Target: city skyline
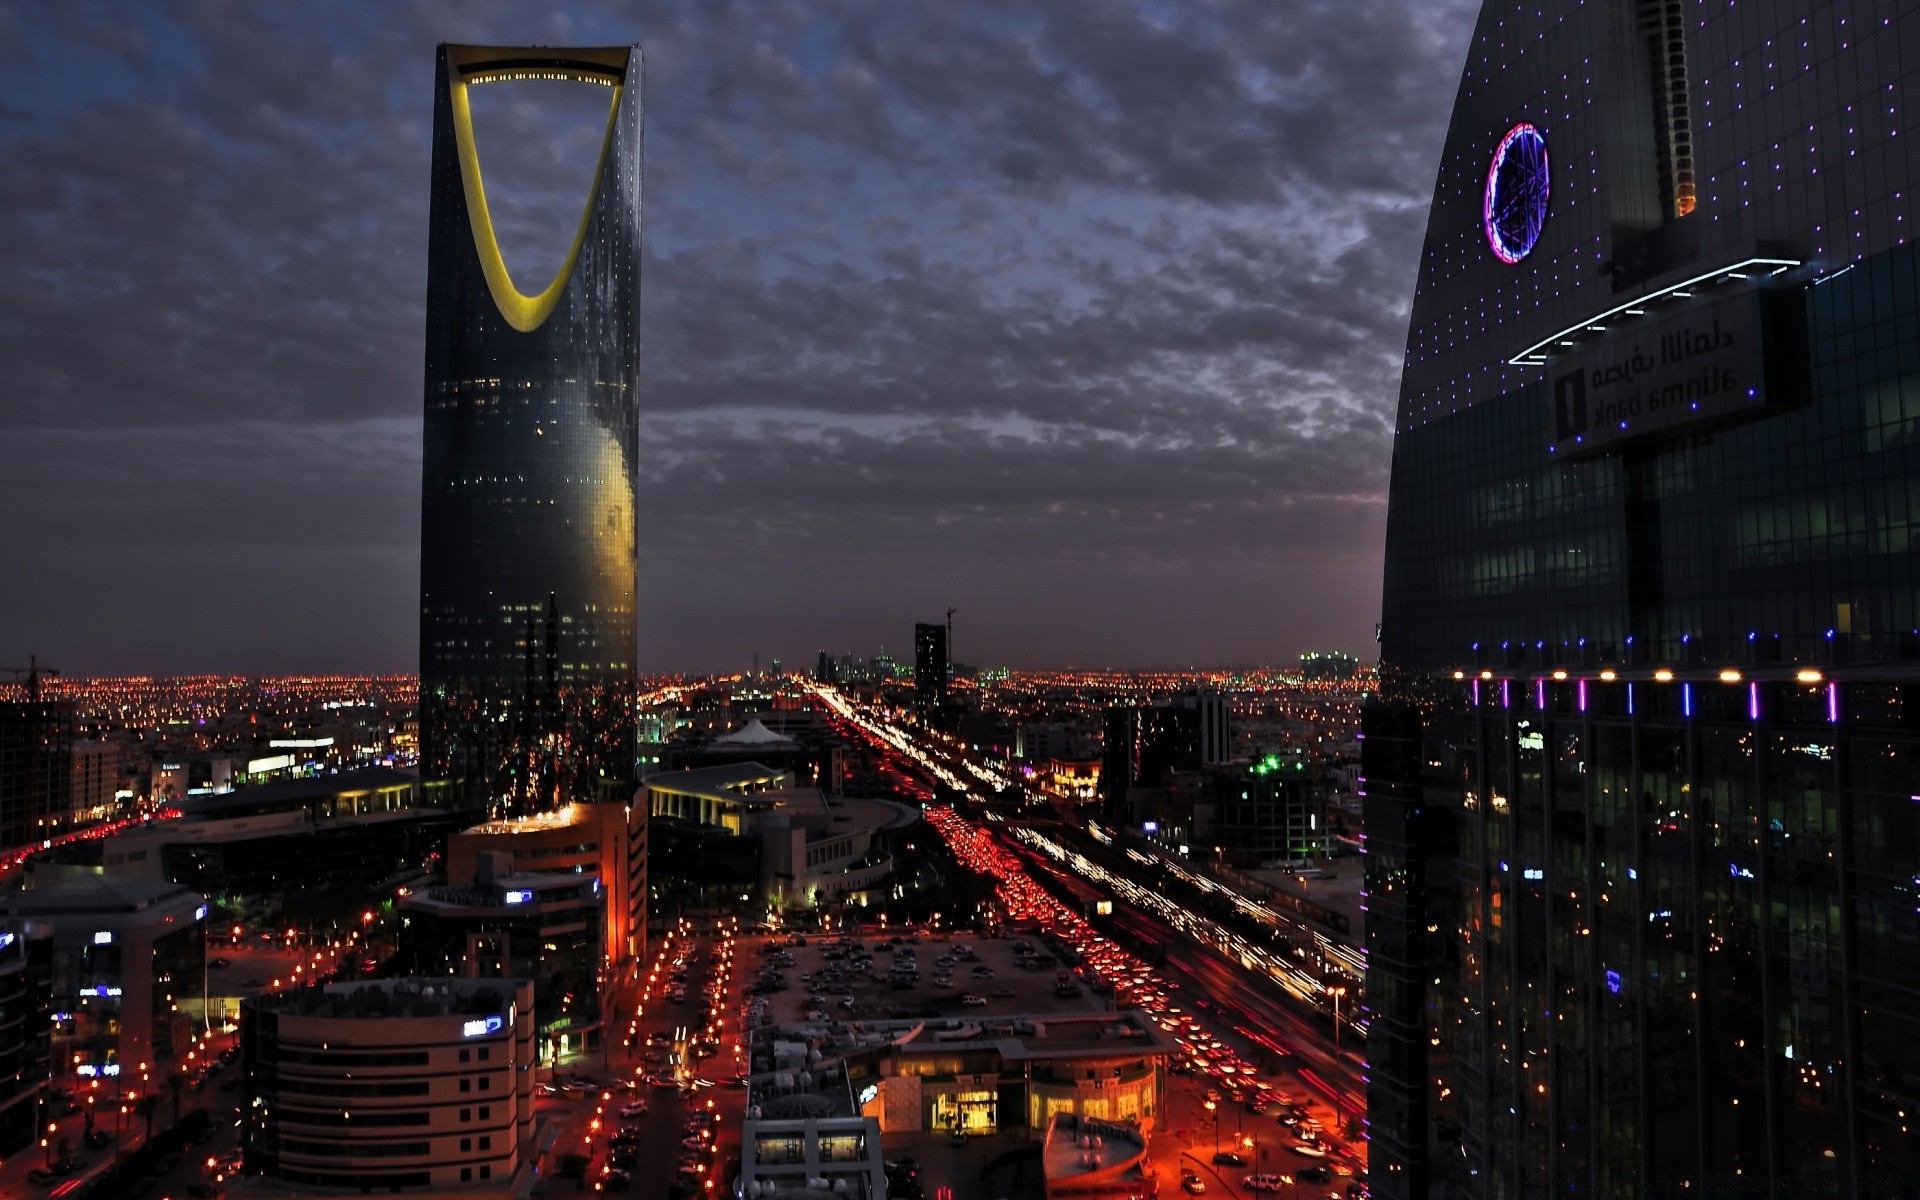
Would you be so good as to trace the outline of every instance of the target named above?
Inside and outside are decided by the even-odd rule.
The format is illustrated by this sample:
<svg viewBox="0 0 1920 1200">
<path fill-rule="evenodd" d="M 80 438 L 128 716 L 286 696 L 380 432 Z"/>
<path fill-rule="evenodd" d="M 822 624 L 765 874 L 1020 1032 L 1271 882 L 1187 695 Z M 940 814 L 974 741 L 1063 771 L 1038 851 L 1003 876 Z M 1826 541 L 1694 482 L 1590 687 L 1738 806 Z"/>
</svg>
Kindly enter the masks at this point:
<svg viewBox="0 0 1920 1200">
<path fill-rule="evenodd" d="M 1439 114 L 1413 97 L 1446 88 L 1466 36 L 1469 6 L 1231 7 L 1172 21 L 1136 10 L 812 6 L 804 12 L 687 6 L 532 20 L 421 7 L 329 10 L 326 25 L 244 15 L 201 26 L 131 5 L 112 40 L 54 10 L 14 17 L 16 60 L 0 84 L 0 140 L 19 169 L 0 189 L 0 210 L 35 287 L 16 294 L 0 330 L 14 373 L 6 504 L 37 517 L 12 529 L 5 548 L 37 577 L 0 605 L 7 655 L 36 653 L 76 674 L 406 670 L 413 660 L 418 559 L 418 373 L 429 143 L 417 57 L 439 40 L 650 45 L 651 183 L 645 254 L 641 486 L 640 670 L 737 669 L 757 650 L 802 664 L 819 649 L 905 648 L 911 624 L 956 607 L 954 654 L 977 663 L 1163 665 L 1286 661 L 1314 646 L 1372 655 L 1392 396 L 1425 192 L 1438 157 Z M 534 222 L 575 180 L 543 190 L 526 179 L 591 158 L 562 111 L 519 99 L 478 115 L 483 152 L 499 130 L 502 244 L 510 263 L 554 256 Z M 1406 85 L 1384 93 L 1367 82 L 1382 63 Z"/>
</svg>

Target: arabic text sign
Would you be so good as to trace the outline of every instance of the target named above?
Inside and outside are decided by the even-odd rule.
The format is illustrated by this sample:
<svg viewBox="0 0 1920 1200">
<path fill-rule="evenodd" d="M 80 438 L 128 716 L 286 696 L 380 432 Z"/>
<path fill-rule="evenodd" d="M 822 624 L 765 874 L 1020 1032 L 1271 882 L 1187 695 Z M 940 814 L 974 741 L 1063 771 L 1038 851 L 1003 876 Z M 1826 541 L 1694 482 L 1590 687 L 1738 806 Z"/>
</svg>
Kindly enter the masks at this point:
<svg viewBox="0 0 1920 1200">
<path fill-rule="evenodd" d="M 1657 319 L 1634 321 L 1552 364 L 1549 375 L 1552 406 L 1548 435 L 1555 455 L 1563 457 L 1607 449 L 1630 438 L 1716 421 L 1766 405 L 1766 395 L 1757 293 L 1744 292 Z"/>
</svg>

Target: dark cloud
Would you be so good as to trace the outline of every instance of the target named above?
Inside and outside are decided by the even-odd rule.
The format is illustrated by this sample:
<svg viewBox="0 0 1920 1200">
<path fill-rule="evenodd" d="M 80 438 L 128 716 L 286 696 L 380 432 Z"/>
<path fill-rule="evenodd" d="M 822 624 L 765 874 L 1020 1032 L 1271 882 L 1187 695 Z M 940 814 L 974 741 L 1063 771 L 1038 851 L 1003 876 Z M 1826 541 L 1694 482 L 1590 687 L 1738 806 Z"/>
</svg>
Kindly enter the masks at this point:
<svg viewBox="0 0 1920 1200">
<path fill-rule="evenodd" d="M 13 269 L 0 295 L 0 357 L 9 364 L 0 503 L 11 514 L 0 553 L 32 565 L 0 599 L 0 650 L 40 651 L 69 669 L 409 669 L 415 648 L 420 352 L 434 42 L 643 43 L 647 54 L 647 260 L 643 288 L 643 664 L 661 669 L 736 665 L 750 655 L 904 646 L 910 622 L 954 604 L 962 658 L 1032 664 L 1274 661 L 1314 643 L 1365 651 L 1375 611 L 1393 395 L 1425 204 L 1473 6 L 1368 0 L 1252 0 L 1196 5 L 709 0 L 582 4 L 557 13 L 499 0 L 297 6 L 0 3 L 0 229 Z M 492 198 L 515 276 L 538 278 L 570 235 L 598 132 L 591 109 L 497 88 L 479 112 Z"/>
</svg>

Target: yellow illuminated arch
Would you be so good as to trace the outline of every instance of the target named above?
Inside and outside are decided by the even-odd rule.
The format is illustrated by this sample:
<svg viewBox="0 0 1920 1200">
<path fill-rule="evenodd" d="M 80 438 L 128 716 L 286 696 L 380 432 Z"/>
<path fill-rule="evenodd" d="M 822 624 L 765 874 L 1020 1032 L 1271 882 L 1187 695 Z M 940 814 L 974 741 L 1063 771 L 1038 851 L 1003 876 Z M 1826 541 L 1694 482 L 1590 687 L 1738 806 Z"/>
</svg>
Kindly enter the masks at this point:
<svg viewBox="0 0 1920 1200">
<path fill-rule="evenodd" d="M 502 317 L 516 330 L 528 333 L 540 326 L 553 311 L 573 270 L 591 218 L 614 132 L 623 84 L 610 83 L 612 96 L 605 133 L 577 230 L 565 258 L 545 290 L 532 297 L 521 293 L 513 284 L 498 245 L 487 204 L 473 133 L 467 90 L 470 80 L 456 74 L 450 81 L 453 119 L 463 186 L 475 246 L 488 287 Z"/>
</svg>

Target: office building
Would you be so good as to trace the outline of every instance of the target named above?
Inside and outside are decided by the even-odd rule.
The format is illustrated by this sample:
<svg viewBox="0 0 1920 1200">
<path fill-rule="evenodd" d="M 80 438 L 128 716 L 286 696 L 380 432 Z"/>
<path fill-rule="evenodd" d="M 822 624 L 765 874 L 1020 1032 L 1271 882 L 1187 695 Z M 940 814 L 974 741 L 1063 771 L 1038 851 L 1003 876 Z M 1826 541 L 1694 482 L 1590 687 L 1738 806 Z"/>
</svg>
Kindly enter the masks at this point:
<svg viewBox="0 0 1920 1200">
<path fill-rule="evenodd" d="M 1355 656 L 1339 651 L 1311 651 L 1300 654 L 1299 661 L 1302 679 L 1308 682 L 1326 682 L 1352 679 L 1359 671 L 1359 661 Z"/>
<path fill-rule="evenodd" d="M 1489 0 L 1479 17 L 1443 150 L 1411 319 L 1396 428 L 1381 635 L 1384 697 L 1365 713 L 1370 1179 L 1378 1196 L 1690 1195 L 1905 1196 L 1920 1177 L 1920 1129 L 1912 1120 L 1920 1071 L 1920 805 L 1920 633 L 1920 250 L 1912 242 L 1920 150 L 1910 97 L 1920 20 L 1912 5 Z"/>
<path fill-rule="evenodd" d="M 297 1187 L 378 1193 L 430 1191 L 437 1196 L 488 1197 L 525 1194 L 533 1164 L 534 1017 L 531 985 L 523 981 L 446 979 L 383 980 L 296 988 L 249 997 L 242 1006 L 240 1039 L 246 1080 L 242 1147 L 246 1173 Z"/>
<path fill-rule="evenodd" d="M 447 879 L 474 880 L 481 876 L 483 858 L 499 863 L 498 873 L 505 875 L 557 873 L 597 880 L 605 895 L 601 951 L 609 965 L 644 956 L 648 906 L 648 819 L 644 799 L 637 796 L 630 802 L 576 803 L 554 812 L 493 820 L 453 834 L 447 842 Z"/>
<path fill-rule="evenodd" d="M 481 855 L 478 874 L 466 883 L 413 890 L 398 903 L 399 934 L 396 961 L 400 973 L 418 977 L 456 976 L 479 979 L 524 979 L 532 981 L 536 1051 L 550 1064 L 583 1048 L 602 1025 L 600 990 L 606 893 L 596 877 L 571 873 L 512 873 L 505 855 Z"/>
<path fill-rule="evenodd" d="M 198 893 L 169 883 L 123 878 L 91 877 L 0 895 L 0 922 L 28 921 L 47 930 L 51 940 L 52 1068 L 54 1078 L 164 1079 L 169 1067 L 183 1063 L 206 1022 L 206 900 Z"/>
<path fill-rule="evenodd" d="M 247 786 L 224 794 L 191 797 L 179 803 L 179 816 L 128 827 L 102 838 L 80 840 L 33 854 L 23 868 L 29 886 L 96 874 L 178 883 L 239 909 L 310 914 L 386 900 L 379 886 L 393 876 L 417 869 L 444 848 L 449 834 L 469 825 L 477 814 L 425 803 L 417 777 L 388 767 L 364 767 L 335 774 Z"/>
<path fill-rule="evenodd" d="M 1231 757 L 1231 737 L 1228 705 L 1224 697 L 1210 689 L 1189 688 L 1174 696 L 1169 703 L 1170 707 L 1192 713 L 1199 747 L 1199 758 L 1201 766 L 1216 766 L 1228 762 Z"/>
<path fill-rule="evenodd" d="M 464 799 L 509 815 L 631 794 L 634 777 L 637 388 L 640 249 L 641 64 L 638 48 L 574 49 L 442 45 L 436 65 L 426 327 L 420 685 L 423 777 L 456 781 Z M 469 89 L 531 79 L 563 80 L 606 89 L 607 120 L 584 214 L 555 212 L 553 221 L 580 221 L 565 259 L 551 278 L 511 279 L 495 238 L 469 106 Z"/>
<path fill-rule="evenodd" d="M 920 623 L 915 625 L 915 651 L 914 682 L 916 711 L 924 725 L 936 726 L 944 719 L 948 698 L 948 636 L 946 626 L 939 624 Z"/>
<path fill-rule="evenodd" d="M 1118 707 L 1107 710 L 1099 784 L 1104 817 L 1113 823 L 1139 825 L 1166 785 L 1169 772 L 1200 769 L 1203 758 L 1201 715 L 1197 708 L 1172 705 L 1144 707 Z"/>
</svg>

